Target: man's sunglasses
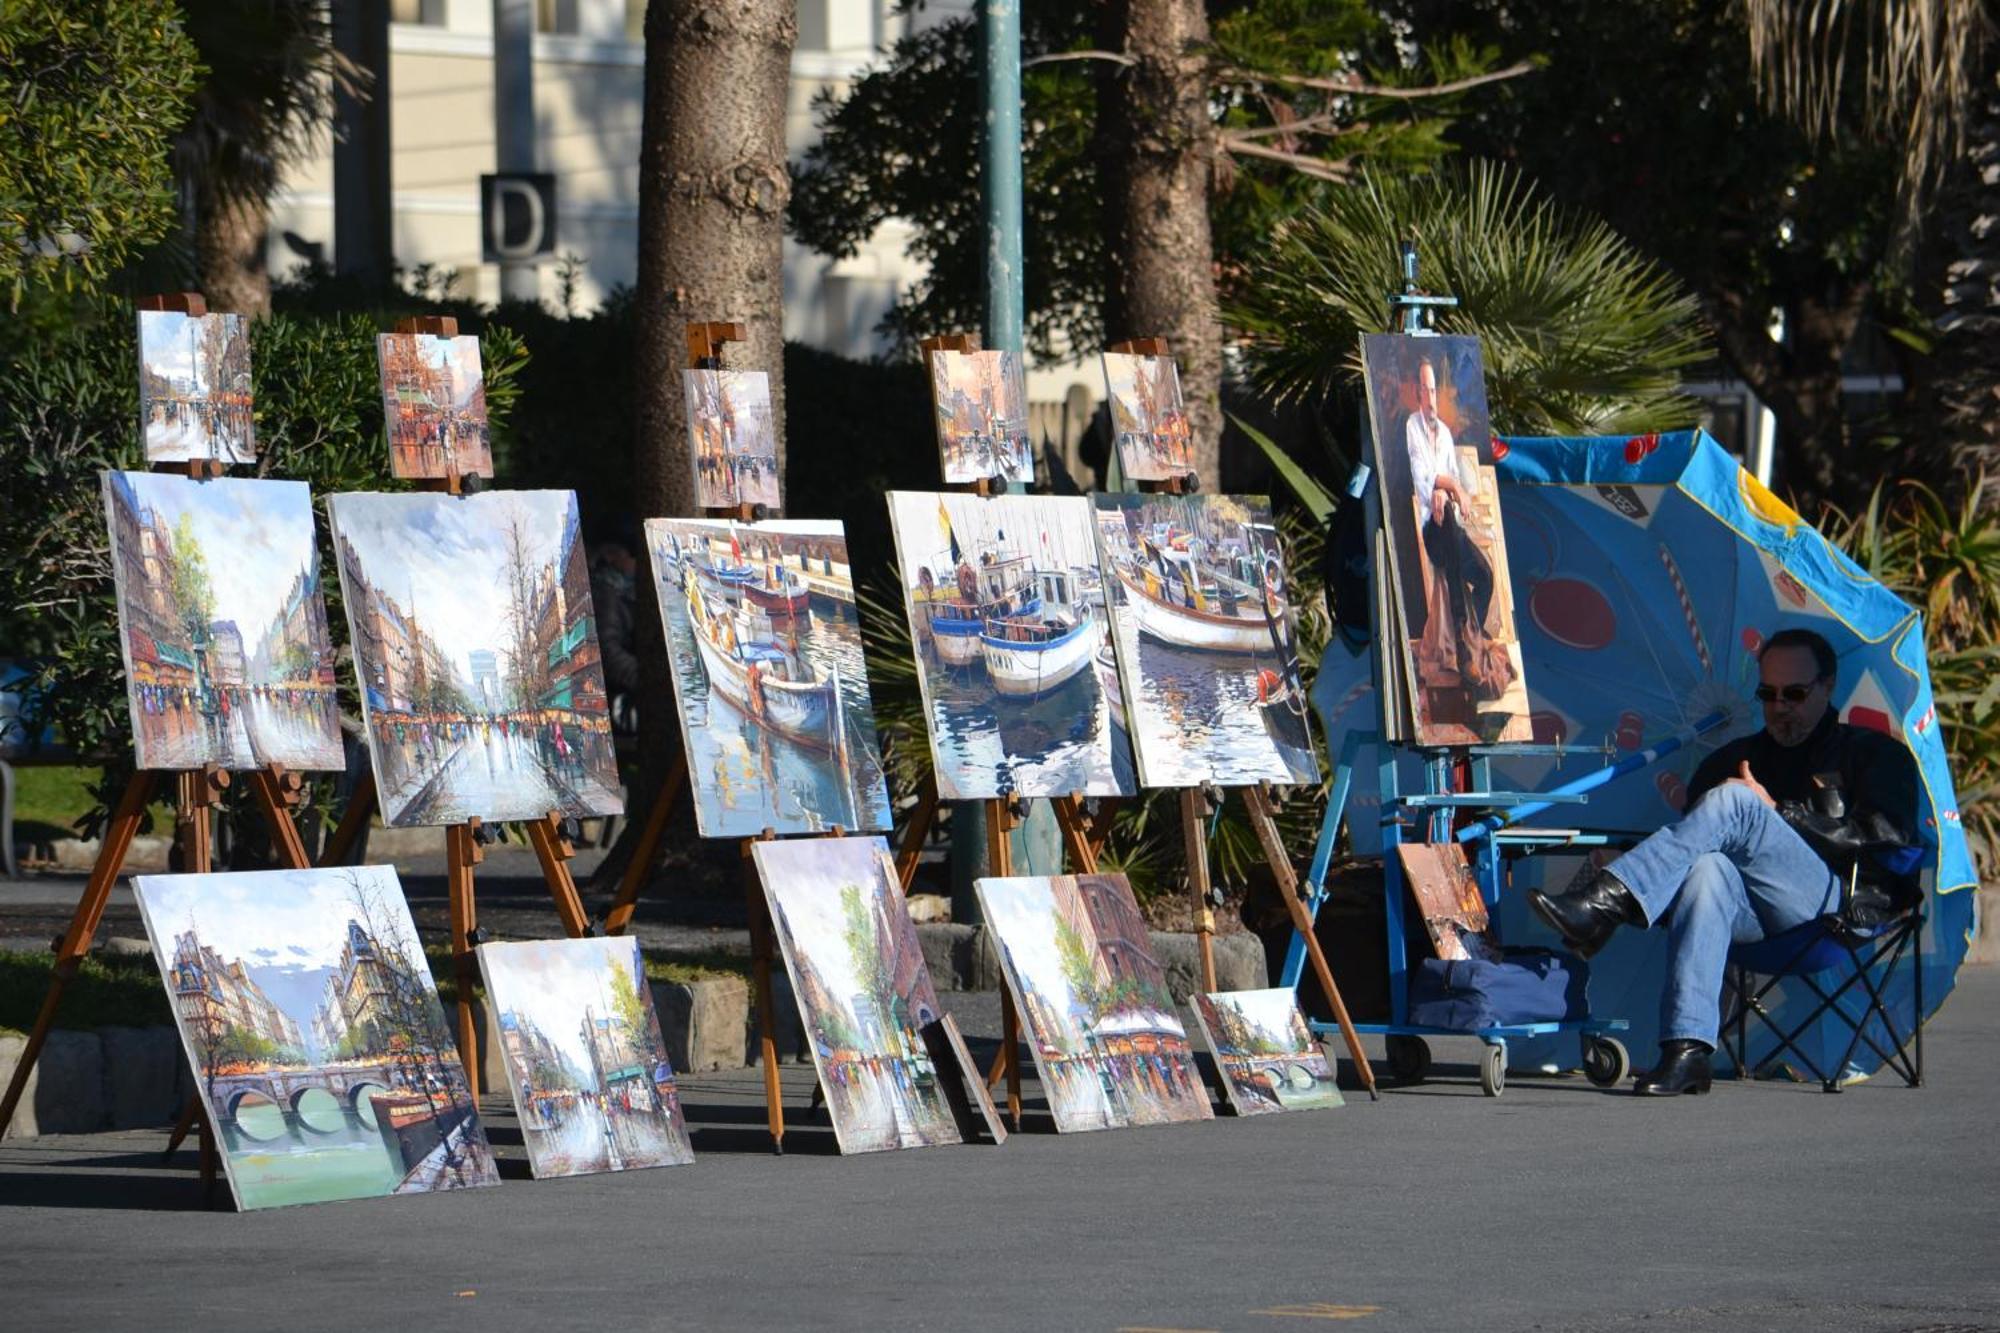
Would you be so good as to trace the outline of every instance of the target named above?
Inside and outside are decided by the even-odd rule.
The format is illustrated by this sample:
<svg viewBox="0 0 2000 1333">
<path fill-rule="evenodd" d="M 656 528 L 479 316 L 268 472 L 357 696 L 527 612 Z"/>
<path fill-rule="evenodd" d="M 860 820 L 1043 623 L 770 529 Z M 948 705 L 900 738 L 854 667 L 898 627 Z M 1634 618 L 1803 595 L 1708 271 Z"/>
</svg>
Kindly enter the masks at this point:
<svg viewBox="0 0 2000 1333">
<path fill-rule="evenodd" d="M 1816 681 L 1808 684 L 1795 684 L 1782 687 L 1777 687 L 1761 684 L 1754 689 L 1754 696 L 1760 703 L 1770 703 L 1779 699 L 1794 704 L 1804 702 L 1821 682 Z"/>
</svg>

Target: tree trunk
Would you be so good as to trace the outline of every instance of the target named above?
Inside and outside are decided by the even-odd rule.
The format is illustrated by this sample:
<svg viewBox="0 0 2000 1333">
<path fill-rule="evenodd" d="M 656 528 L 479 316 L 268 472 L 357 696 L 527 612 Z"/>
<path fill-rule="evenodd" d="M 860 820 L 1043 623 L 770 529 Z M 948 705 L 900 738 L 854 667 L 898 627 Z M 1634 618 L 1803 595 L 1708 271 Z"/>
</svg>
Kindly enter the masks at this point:
<svg viewBox="0 0 2000 1333">
<path fill-rule="evenodd" d="M 2000 479 L 2000 227 L 1993 221 L 2000 216 L 2000 41 L 1987 47 L 1984 78 L 1976 88 L 1967 121 L 1965 150 L 1949 168 L 1937 201 L 1934 252 L 1929 256 L 1920 290 L 1929 292 L 1925 312 L 1933 317 L 1937 340 L 1931 357 L 1917 359 L 1909 398 L 1925 416 L 1911 469 L 1948 492 L 1963 484 L 1954 471 L 1968 467 Z"/>
<path fill-rule="evenodd" d="M 270 307 L 270 281 L 265 256 L 269 208 L 264 200 L 235 200 L 217 197 L 204 191 L 197 204 L 194 242 L 199 284 L 210 308 L 218 312 L 233 312 L 255 318 L 269 314 Z"/>
<path fill-rule="evenodd" d="M 1221 332 L 1209 214 L 1210 188 L 1218 142 L 1209 104 L 1208 23 L 1202 0 L 1110 0 L 1104 11 L 1102 45 L 1131 57 L 1133 65 L 1105 65 L 1097 81 L 1097 136 L 1104 190 L 1104 224 L 1110 263 L 1104 310 L 1106 341 L 1155 336 L 1168 339 L 1179 364 L 1193 436 L 1195 465 L 1205 490 L 1220 490 L 1221 384 Z"/>
</svg>

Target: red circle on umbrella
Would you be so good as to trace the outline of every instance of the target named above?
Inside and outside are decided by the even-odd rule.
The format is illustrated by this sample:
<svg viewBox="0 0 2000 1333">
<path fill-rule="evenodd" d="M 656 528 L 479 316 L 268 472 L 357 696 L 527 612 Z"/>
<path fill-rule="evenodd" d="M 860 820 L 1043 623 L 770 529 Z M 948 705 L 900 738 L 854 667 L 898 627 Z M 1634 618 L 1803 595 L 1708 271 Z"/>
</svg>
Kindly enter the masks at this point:
<svg viewBox="0 0 2000 1333">
<path fill-rule="evenodd" d="M 1508 444 L 1501 438 L 1496 435 L 1491 437 L 1492 456 L 1496 462 L 1505 459 L 1511 451 Z"/>
<path fill-rule="evenodd" d="M 1754 653 L 1760 649 L 1763 639 L 1760 631 L 1754 627 L 1746 627 L 1741 634 L 1741 641 L 1745 650 Z"/>
<path fill-rule="evenodd" d="M 1566 741 L 1568 732 L 1567 723 L 1561 715 L 1550 711 L 1534 711 L 1530 716 L 1532 740 L 1535 745 L 1560 745 Z"/>
<path fill-rule="evenodd" d="M 1687 793 L 1684 781 L 1678 774 L 1669 771 L 1658 774 L 1655 780 L 1656 788 L 1664 801 L 1670 808 L 1677 812 L 1683 811 L 1687 803 Z"/>
<path fill-rule="evenodd" d="M 1609 602 L 1595 586 L 1579 579 L 1559 576 L 1547 579 L 1535 586 L 1530 596 L 1530 610 L 1535 622 L 1543 632 L 1565 646 L 1586 651 L 1596 651 L 1608 646 L 1616 635 L 1617 617 Z"/>
</svg>

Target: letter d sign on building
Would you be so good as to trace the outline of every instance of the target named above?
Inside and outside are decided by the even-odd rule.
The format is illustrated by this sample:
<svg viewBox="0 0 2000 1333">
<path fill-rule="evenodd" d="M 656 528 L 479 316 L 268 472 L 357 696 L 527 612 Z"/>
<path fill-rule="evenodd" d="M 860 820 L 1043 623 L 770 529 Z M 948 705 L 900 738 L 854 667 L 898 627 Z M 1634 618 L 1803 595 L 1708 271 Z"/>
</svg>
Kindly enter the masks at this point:
<svg viewBox="0 0 2000 1333">
<path fill-rule="evenodd" d="M 555 254 L 557 221 L 555 180 L 552 174 L 538 173 L 484 174 L 481 178 L 482 261 L 488 263 L 535 263 Z"/>
</svg>

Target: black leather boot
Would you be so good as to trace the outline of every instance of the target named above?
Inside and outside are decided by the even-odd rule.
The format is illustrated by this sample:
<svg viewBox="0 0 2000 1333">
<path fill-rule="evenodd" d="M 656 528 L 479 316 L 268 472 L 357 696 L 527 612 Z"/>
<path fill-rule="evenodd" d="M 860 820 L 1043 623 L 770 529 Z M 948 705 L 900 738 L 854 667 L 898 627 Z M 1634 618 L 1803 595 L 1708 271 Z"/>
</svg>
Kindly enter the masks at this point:
<svg viewBox="0 0 2000 1333">
<path fill-rule="evenodd" d="M 1575 954 L 1586 959 L 1598 952 L 1620 924 L 1646 925 L 1646 918 L 1642 908 L 1624 884 L 1608 871 L 1599 871 L 1584 890 L 1555 897 L 1539 891 L 1529 893 L 1529 903 L 1538 916 L 1561 936 Z"/>
<path fill-rule="evenodd" d="M 1661 1042 L 1660 1061 L 1653 1070 L 1639 1076 L 1635 1084 L 1634 1093 L 1644 1096 L 1672 1096 L 1684 1094 L 1704 1094 L 1710 1092 L 1712 1081 L 1711 1060 L 1712 1048 L 1701 1042 L 1689 1039 L 1674 1039 Z"/>
</svg>

